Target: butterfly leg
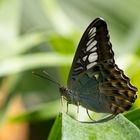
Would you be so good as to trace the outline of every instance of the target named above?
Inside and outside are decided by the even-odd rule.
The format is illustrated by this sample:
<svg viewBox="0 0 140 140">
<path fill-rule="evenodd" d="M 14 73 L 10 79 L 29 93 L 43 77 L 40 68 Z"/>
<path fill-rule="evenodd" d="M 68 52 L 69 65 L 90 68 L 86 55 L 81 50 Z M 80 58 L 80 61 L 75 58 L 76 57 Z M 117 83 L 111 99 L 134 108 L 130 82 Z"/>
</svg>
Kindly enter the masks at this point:
<svg viewBox="0 0 140 140">
<path fill-rule="evenodd" d="M 69 103 L 67 101 L 67 105 L 66 114 L 68 114 L 68 109 Z"/>
<path fill-rule="evenodd" d="M 86 111 L 88 116 L 91 120 L 95 121 L 94 118 L 93 120 L 89 113 L 87 108 Z"/>
<path fill-rule="evenodd" d="M 102 119 L 96 121 L 93 123 L 97 123 L 106 122 L 116 117 L 116 113 L 114 116 L 114 114 L 110 114 L 112 115 L 109 115 L 105 117 Z"/>
<path fill-rule="evenodd" d="M 78 121 L 79 115 L 79 102 L 77 102 L 77 114 L 76 117 Z"/>
<path fill-rule="evenodd" d="M 114 118 L 115 117 L 117 116 L 113 114 L 108 116 L 107 116 L 102 119 L 96 121 L 88 122 L 80 122 L 83 123 L 101 123 L 106 122 Z"/>
<path fill-rule="evenodd" d="M 79 112 L 79 101 L 77 104 L 77 115 Z"/>
<path fill-rule="evenodd" d="M 63 105 L 64 107 L 63 101 L 64 97 L 62 95 L 60 99 L 61 104 L 61 108 L 63 109 L 60 109 L 64 112 L 65 112 L 64 108 Z"/>
<path fill-rule="evenodd" d="M 61 104 L 63 108 L 63 96 L 61 96 Z"/>
</svg>

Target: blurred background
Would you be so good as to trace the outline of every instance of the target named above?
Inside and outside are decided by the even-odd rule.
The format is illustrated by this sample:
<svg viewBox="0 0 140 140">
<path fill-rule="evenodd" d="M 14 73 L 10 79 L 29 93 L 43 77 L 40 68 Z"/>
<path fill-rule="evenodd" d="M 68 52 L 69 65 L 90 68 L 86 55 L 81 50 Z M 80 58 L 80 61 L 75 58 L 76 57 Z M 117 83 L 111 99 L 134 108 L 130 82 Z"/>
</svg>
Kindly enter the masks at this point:
<svg viewBox="0 0 140 140">
<path fill-rule="evenodd" d="M 116 62 L 120 68 L 124 70 L 126 75 L 130 77 L 132 83 L 138 88 L 140 87 L 140 63 L 139 59 L 140 55 L 140 0 L 112 0 L 114 1 L 106 0 L 39 0 L 41 1 L 33 0 L 0 0 L 0 140 L 42 140 L 47 139 L 56 116 L 58 115 L 61 110 L 60 95 L 57 87 L 53 84 L 32 74 L 32 71 L 41 72 L 45 70 L 53 76 L 63 85 L 66 86 L 67 78 L 74 54 L 81 37 L 86 28 L 94 18 L 98 17 L 103 17 L 107 22 L 115 55 Z M 133 109 L 140 107 L 140 101 L 139 97 L 132 108 Z"/>
</svg>

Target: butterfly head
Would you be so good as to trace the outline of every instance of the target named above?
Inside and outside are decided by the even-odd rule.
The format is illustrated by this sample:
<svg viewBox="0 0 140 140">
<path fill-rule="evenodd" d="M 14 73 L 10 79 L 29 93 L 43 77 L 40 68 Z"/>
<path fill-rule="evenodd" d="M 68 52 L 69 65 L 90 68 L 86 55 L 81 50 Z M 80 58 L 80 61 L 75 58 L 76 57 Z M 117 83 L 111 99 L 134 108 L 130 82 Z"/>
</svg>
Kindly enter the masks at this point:
<svg viewBox="0 0 140 140">
<path fill-rule="evenodd" d="M 64 97 L 65 100 L 70 103 L 71 101 L 71 96 L 69 95 L 71 95 L 68 89 L 62 86 L 59 88 L 59 89 L 61 96 Z"/>
</svg>

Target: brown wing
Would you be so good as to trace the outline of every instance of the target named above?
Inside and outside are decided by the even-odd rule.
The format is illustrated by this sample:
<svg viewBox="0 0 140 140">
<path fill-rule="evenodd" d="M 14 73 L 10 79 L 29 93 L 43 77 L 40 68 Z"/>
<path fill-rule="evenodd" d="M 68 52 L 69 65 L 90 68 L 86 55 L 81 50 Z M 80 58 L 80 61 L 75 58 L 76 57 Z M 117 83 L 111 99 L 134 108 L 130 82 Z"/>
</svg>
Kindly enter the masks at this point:
<svg viewBox="0 0 140 140">
<path fill-rule="evenodd" d="M 135 101 L 137 97 L 136 92 L 137 92 L 137 88 L 131 85 L 129 78 L 126 76 L 125 76 L 123 71 L 119 69 L 117 65 L 115 64 L 102 63 L 99 68 L 100 70 L 96 75 L 96 80 L 99 81 L 99 85 L 98 87 L 100 95 L 100 102 L 104 102 L 106 112 L 114 114 L 122 113 L 123 112 L 130 109 L 130 108 Z"/>
</svg>

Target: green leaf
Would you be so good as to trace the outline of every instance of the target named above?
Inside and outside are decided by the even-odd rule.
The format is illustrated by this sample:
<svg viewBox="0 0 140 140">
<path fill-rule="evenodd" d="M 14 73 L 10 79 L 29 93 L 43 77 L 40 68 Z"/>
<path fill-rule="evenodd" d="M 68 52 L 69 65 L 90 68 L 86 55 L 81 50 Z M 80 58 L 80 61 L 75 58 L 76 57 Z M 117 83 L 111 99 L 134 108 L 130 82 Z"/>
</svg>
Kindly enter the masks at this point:
<svg viewBox="0 0 140 140">
<path fill-rule="evenodd" d="M 19 23 L 20 15 L 20 1 L 18 0 L 2 0 L 4 1 L 0 1 L 0 46 L 1 52 L 4 45 L 5 46 L 6 46 L 11 43 L 14 39 L 16 39 L 17 36 L 19 32 L 19 25 L 20 21 Z"/>
<path fill-rule="evenodd" d="M 10 59 L 9 58 L 1 62 L 0 63 L 0 68 L 1 66 L 0 72 L 0 76 L 3 76 L 19 72 L 26 70 L 27 70 L 40 67 L 49 66 L 66 66 L 70 64 L 71 64 L 72 59 L 72 55 L 66 55 L 62 54 L 64 55 L 57 53 L 35 53 L 37 54 L 33 54 L 21 56 L 13 57 Z"/>
<path fill-rule="evenodd" d="M 62 36 L 57 34 L 53 34 L 49 36 L 48 37 L 48 41 L 55 50 L 60 53 L 66 54 L 70 54 L 74 53 L 76 44 L 74 42 L 74 38 L 73 40 L 74 36 L 76 39 L 76 35 L 74 34 L 67 36 Z"/>
<path fill-rule="evenodd" d="M 139 140 L 140 136 L 140 130 L 131 122 L 121 115 L 116 116 L 115 118 L 109 121 L 102 123 L 93 124 L 89 124 L 81 123 L 72 119 L 72 118 L 67 115 L 63 113 L 61 116 L 57 117 L 56 123 L 57 122 L 62 123 L 62 140 L 77 140 L 75 139 L 82 140 L 133 140 Z M 57 130 L 55 125 L 51 133 L 51 137 L 57 133 Z M 60 121 L 61 119 L 62 117 L 62 122 Z M 57 125 L 61 126 L 60 124 Z M 48 139 L 51 140 L 53 139 Z M 130 132 L 131 130 L 131 134 Z"/>
<path fill-rule="evenodd" d="M 124 114 L 126 118 L 130 120 L 132 122 L 139 128 L 140 128 L 140 118 L 139 120 L 140 116 L 140 108 L 127 112 L 128 113 Z"/>
<path fill-rule="evenodd" d="M 8 45 L 2 45 L 1 44 L 0 49 L 2 49 L 2 52 L 0 56 L 0 61 L 4 60 L 5 59 L 9 58 L 16 55 L 20 55 L 20 54 L 24 53 L 32 48 L 36 45 L 40 44 L 41 43 L 45 40 L 45 35 L 44 33 L 40 34 L 42 33 L 33 33 L 31 34 L 25 35 L 16 39 L 16 40 L 12 42 Z"/>
<path fill-rule="evenodd" d="M 50 132 L 48 140 L 61 140 L 61 135 L 62 131 L 61 133 L 62 129 L 61 131 L 62 125 L 62 118 L 60 113 L 57 117 L 51 130 L 51 134 Z"/>
</svg>

